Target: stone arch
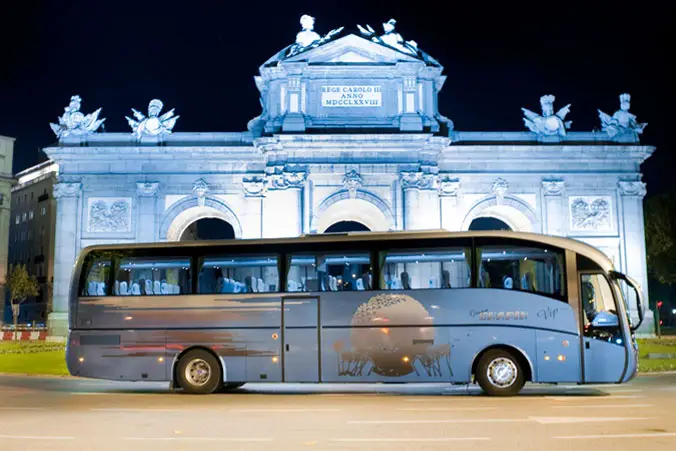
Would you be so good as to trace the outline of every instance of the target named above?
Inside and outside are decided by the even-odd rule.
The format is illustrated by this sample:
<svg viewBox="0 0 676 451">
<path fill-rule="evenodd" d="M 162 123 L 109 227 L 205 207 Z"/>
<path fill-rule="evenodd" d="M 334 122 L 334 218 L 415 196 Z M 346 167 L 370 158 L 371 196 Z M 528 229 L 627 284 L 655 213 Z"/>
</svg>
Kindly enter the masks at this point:
<svg viewBox="0 0 676 451">
<path fill-rule="evenodd" d="M 311 220 L 310 228 L 313 233 L 324 231 L 333 224 L 340 221 L 355 221 L 364 225 L 373 231 L 382 231 L 393 230 L 395 226 L 394 216 L 387 203 L 374 194 L 361 190 L 357 191 L 355 196 L 351 197 L 347 190 L 341 190 L 331 195 L 321 202 Z"/>
<path fill-rule="evenodd" d="M 241 238 L 242 234 L 242 230 L 241 225 L 237 217 L 231 209 L 223 202 L 219 199 L 211 197 L 206 197 L 202 206 L 198 201 L 197 197 L 192 196 L 183 199 L 172 205 L 165 213 L 160 230 L 160 239 L 171 241 L 178 241 L 187 227 L 195 221 L 206 218 L 217 218 L 229 223 L 234 228 L 235 238 Z"/>
<path fill-rule="evenodd" d="M 512 230 L 522 232 L 539 232 L 540 226 L 536 213 L 527 203 L 520 199 L 510 196 L 505 196 L 499 203 L 497 197 L 493 196 L 482 199 L 474 204 L 469 210 L 463 221 L 461 230 L 469 230 L 470 225 L 474 219 L 482 217 L 491 217 L 499 219 L 508 225 Z"/>
</svg>

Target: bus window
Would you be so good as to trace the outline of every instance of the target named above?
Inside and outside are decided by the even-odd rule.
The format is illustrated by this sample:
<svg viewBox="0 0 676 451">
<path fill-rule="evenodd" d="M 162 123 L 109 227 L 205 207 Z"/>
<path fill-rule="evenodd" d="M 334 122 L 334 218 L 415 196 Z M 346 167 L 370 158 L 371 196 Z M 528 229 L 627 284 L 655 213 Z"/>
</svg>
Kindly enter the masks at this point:
<svg viewBox="0 0 676 451">
<path fill-rule="evenodd" d="M 580 275 L 580 286 L 584 325 L 584 332 L 586 336 L 610 342 L 612 338 L 620 335 L 617 313 L 611 287 L 607 279 L 601 274 L 583 274 Z"/>
<path fill-rule="evenodd" d="M 470 250 L 461 248 L 450 248 L 448 249 L 434 250 L 420 249 L 404 251 L 388 251 L 380 253 L 381 269 L 381 289 L 389 290 L 465 288 L 471 285 L 470 268 L 467 260 Z"/>
<path fill-rule="evenodd" d="M 108 285 L 111 266 L 110 258 L 106 257 L 101 257 L 91 256 L 87 263 L 86 276 L 84 283 L 80 290 L 81 296 L 105 296 L 111 294 Z"/>
<path fill-rule="evenodd" d="M 223 293 L 243 293 L 274 292 L 278 291 L 279 280 L 278 265 L 279 258 L 274 255 L 244 255 L 234 256 L 210 256 L 202 259 L 198 280 L 198 293 L 204 294 Z"/>
<path fill-rule="evenodd" d="M 560 300 L 565 300 L 564 258 L 562 252 L 551 249 L 506 244 L 502 245 L 489 245 L 477 247 L 477 262 L 479 262 L 479 269 L 478 286 L 485 288 L 496 288 L 528 291 L 550 296 Z"/>
<path fill-rule="evenodd" d="M 289 260 L 287 279 L 287 291 L 293 292 L 302 291 L 348 291 L 371 290 L 373 285 L 372 278 L 372 268 L 369 253 L 365 252 L 355 253 L 345 253 L 315 254 L 296 254 L 288 256 Z"/>
<path fill-rule="evenodd" d="M 115 281 L 115 291 L 121 296 L 130 295 L 134 296 L 149 295 L 168 295 L 191 294 L 190 259 L 185 257 L 126 257 L 121 259 Z"/>
</svg>

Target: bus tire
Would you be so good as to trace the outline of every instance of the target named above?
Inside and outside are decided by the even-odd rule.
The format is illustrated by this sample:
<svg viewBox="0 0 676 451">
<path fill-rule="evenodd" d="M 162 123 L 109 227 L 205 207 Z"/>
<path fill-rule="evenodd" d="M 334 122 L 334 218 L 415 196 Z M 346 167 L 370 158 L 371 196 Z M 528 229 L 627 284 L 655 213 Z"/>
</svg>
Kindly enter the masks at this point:
<svg viewBox="0 0 676 451">
<path fill-rule="evenodd" d="M 518 394 L 523 387 L 526 379 L 524 370 L 521 366 L 518 359 L 512 352 L 501 349 L 491 349 L 482 355 L 476 367 L 475 377 L 485 394 L 492 396 L 514 396 Z"/>
<path fill-rule="evenodd" d="M 222 377 L 222 372 L 218 360 L 208 351 L 201 349 L 193 349 L 182 356 L 178 363 L 177 373 L 177 377 L 179 384 L 186 393 L 195 394 L 208 394 L 214 392 L 221 385 Z"/>
</svg>

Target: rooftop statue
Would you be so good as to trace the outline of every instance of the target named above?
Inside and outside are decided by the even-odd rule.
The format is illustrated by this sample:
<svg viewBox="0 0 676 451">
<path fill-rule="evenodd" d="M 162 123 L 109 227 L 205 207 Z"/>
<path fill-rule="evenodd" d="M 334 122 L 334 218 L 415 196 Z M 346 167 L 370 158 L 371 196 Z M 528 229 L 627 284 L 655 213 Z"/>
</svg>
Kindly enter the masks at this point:
<svg viewBox="0 0 676 451">
<path fill-rule="evenodd" d="M 540 99 L 543 115 L 539 115 L 527 109 L 522 108 L 525 117 L 523 118 L 526 126 L 530 131 L 539 135 L 552 136 L 556 135 L 565 136 L 566 130 L 570 128 L 572 121 L 568 121 L 564 122 L 565 117 L 570 111 L 570 103 L 554 114 L 553 104 L 555 99 L 554 95 L 543 95 Z"/>
<path fill-rule="evenodd" d="M 125 116 L 134 133 L 139 139 L 143 136 L 157 136 L 170 133 L 175 125 L 176 121 L 181 116 L 174 116 L 174 108 L 161 116 L 159 116 L 164 104 L 158 99 L 152 99 L 149 104 L 147 117 L 138 111 L 132 108 L 133 114 L 136 120 Z"/>
<path fill-rule="evenodd" d="M 418 56 L 418 47 L 416 41 L 405 41 L 399 33 L 395 31 L 396 20 L 392 18 L 387 22 L 382 24 L 384 32 L 381 36 L 377 36 L 375 31 L 367 24 L 365 28 L 360 25 L 357 25 L 360 32 L 365 36 L 369 38 L 374 42 L 389 46 L 408 54 L 414 55 Z"/>
<path fill-rule="evenodd" d="M 59 139 L 66 137 L 70 135 L 81 136 L 87 135 L 96 131 L 106 119 L 98 119 L 101 108 L 88 115 L 84 115 L 80 110 L 81 106 L 81 98 L 77 95 L 71 97 L 70 104 L 64 108 L 64 114 L 59 118 L 59 124 L 50 123 L 51 128 Z"/>
<path fill-rule="evenodd" d="M 301 52 L 302 51 L 318 46 L 330 40 L 334 36 L 342 31 L 344 27 L 337 28 L 331 31 L 322 37 L 314 31 L 315 18 L 308 15 L 303 15 L 300 20 L 300 22 L 302 29 L 296 36 L 296 41 L 290 48 L 287 56 L 291 56 Z"/>
<path fill-rule="evenodd" d="M 642 133 L 647 123 L 637 123 L 635 115 L 629 113 L 631 96 L 628 93 L 620 94 L 620 110 L 616 111 L 612 117 L 598 109 L 600 119 L 602 124 L 602 129 L 612 138 L 618 135 L 625 134 L 633 134 L 637 135 Z"/>
</svg>

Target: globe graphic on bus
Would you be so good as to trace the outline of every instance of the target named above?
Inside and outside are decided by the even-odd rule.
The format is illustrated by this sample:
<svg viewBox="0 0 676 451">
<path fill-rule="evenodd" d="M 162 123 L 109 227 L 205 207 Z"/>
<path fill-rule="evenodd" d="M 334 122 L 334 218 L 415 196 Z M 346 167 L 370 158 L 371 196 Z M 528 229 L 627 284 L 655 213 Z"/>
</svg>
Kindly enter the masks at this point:
<svg viewBox="0 0 676 451">
<path fill-rule="evenodd" d="M 375 295 L 365 303 L 359 306 L 352 319 L 352 326 L 379 326 L 377 327 L 356 327 L 351 330 L 351 346 L 357 352 L 368 357 L 373 365 L 372 372 L 379 375 L 396 377 L 409 374 L 414 371 L 413 364 L 417 356 L 425 355 L 428 349 L 434 342 L 433 320 L 423 305 L 411 296 L 404 294 L 388 294 Z M 417 327 L 387 327 L 391 325 L 407 325 L 409 324 L 422 325 Z"/>
</svg>

